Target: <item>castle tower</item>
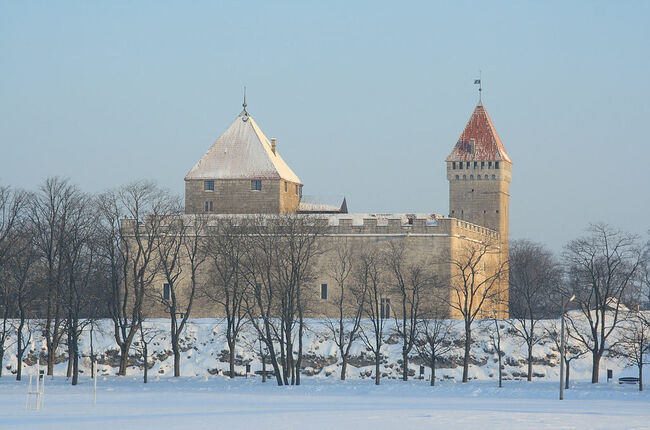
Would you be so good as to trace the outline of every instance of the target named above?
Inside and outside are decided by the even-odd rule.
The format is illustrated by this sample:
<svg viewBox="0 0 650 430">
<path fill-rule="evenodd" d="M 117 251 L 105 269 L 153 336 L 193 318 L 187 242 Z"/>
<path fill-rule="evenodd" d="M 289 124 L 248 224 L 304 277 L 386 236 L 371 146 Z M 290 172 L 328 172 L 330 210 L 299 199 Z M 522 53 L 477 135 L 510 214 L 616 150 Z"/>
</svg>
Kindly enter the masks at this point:
<svg viewBox="0 0 650 430">
<path fill-rule="evenodd" d="M 302 192 L 302 184 L 300 180 L 279 155 L 276 140 L 267 138 L 247 111 L 244 101 L 244 109 L 224 133 L 188 173 L 185 178 L 185 213 L 213 213 L 236 214 L 267 213 L 296 213 Z"/>
<path fill-rule="evenodd" d="M 447 158 L 447 178 L 449 182 L 450 216 L 498 231 L 507 251 L 509 224 L 509 190 L 512 162 L 505 150 L 484 106 L 479 102 L 453 150 Z"/>
</svg>

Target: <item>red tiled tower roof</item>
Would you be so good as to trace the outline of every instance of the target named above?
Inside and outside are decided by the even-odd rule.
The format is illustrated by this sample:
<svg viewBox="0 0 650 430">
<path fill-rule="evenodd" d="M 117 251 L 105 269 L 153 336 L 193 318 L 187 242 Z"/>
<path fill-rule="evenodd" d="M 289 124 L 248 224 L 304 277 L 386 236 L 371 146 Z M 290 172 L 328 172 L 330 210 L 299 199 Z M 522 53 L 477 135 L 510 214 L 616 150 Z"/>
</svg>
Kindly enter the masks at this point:
<svg viewBox="0 0 650 430">
<path fill-rule="evenodd" d="M 466 126 L 457 143 L 446 161 L 473 161 L 504 160 L 512 164 L 512 162 L 505 150 L 484 106 L 479 101 Z"/>
</svg>

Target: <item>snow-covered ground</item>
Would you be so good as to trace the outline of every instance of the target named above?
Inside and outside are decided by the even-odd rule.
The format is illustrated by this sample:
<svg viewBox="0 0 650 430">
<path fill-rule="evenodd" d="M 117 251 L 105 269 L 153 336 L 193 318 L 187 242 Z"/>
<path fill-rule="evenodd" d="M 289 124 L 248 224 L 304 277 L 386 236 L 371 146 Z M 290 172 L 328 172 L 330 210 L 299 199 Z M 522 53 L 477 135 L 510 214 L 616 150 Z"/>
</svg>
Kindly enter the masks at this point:
<svg viewBox="0 0 650 430">
<path fill-rule="evenodd" d="M 221 375 L 228 367 L 223 325 L 220 320 L 198 319 L 191 321 L 182 343 L 182 378 L 172 378 L 173 360 L 170 351 L 167 320 L 148 321 L 161 332 L 150 346 L 149 384 L 142 384 L 142 361 L 136 344 L 132 351 L 132 363 L 125 378 L 116 376 L 117 352 L 109 321 L 102 321 L 100 332 L 95 332 L 94 347 L 99 363 L 97 403 L 93 403 L 93 391 L 89 373 L 90 340 L 87 332 L 80 344 L 82 377 L 78 386 L 72 387 L 65 377 L 67 360 L 63 346 L 58 352 L 54 378 L 47 377 L 45 407 L 40 411 L 26 411 L 25 404 L 29 375 L 35 373 L 36 351 L 41 349 L 42 339 L 35 335 L 34 347 L 23 364 L 23 381 L 15 382 L 16 365 L 13 346 L 7 351 L 0 380 L 0 428 L 32 428 L 65 429 L 109 427 L 113 429 L 146 428 L 310 429 L 457 428 L 650 428 L 650 392 L 639 393 L 637 386 L 605 383 L 606 369 L 613 369 L 615 378 L 635 375 L 636 370 L 617 357 L 605 356 L 601 364 L 601 384 L 590 384 L 591 361 L 589 355 L 574 361 L 571 368 L 572 384 L 561 403 L 558 399 L 558 355 L 552 341 L 546 340 L 535 348 L 534 380 L 530 384 L 524 380 L 526 368 L 524 345 L 509 334 L 503 339 L 505 381 L 502 389 L 497 388 L 497 356 L 489 340 L 490 323 L 476 325 L 469 384 L 460 384 L 462 351 L 456 351 L 441 364 L 436 387 L 430 387 L 427 380 L 400 381 L 401 346 L 394 336 L 388 339 L 382 360 L 382 385 L 376 388 L 372 379 L 374 368 L 372 358 L 360 341 L 353 347 L 347 382 L 339 381 L 340 361 L 335 347 L 318 320 L 311 321 L 305 340 L 304 376 L 300 387 L 277 387 L 272 379 L 263 385 L 259 376 L 231 379 Z M 253 338 L 247 333 L 237 349 L 237 372 L 243 375 L 246 362 L 257 372 L 262 364 L 245 343 Z M 414 355 L 410 364 L 411 373 L 419 374 L 419 363 Z M 462 338 L 459 326 L 454 337 L 456 341 Z M 553 325 L 558 321 L 544 321 L 544 325 Z"/>
<path fill-rule="evenodd" d="M 333 379 L 306 378 L 300 387 L 277 387 L 271 382 L 262 385 L 259 378 L 237 378 L 233 381 L 221 376 L 197 377 L 158 377 L 145 385 L 136 377 L 100 377 L 97 394 L 97 403 L 93 404 L 92 383 L 85 376 L 78 387 L 71 387 L 63 376 L 46 381 L 45 409 L 38 411 L 24 410 L 26 385 L 4 377 L 0 379 L 0 428 L 33 429 L 171 429 L 340 429 L 349 428 L 357 430 L 370 429 L 492 428 L 609 429 L 650 428 L 650 395 L 638 392 L 636 387 L 613 384 L 592 384 L 586 381 L 574 383 L 562 402 L 558 401 L 558 384 L 550 381 L 507 381 L 501 390 L 491 381 L 473 381 L 467 384 L 445 381 L 433 388 L 424 381 L 386 380 L 378 388 L 369 380 L 337 381 Z"/>
</svg>

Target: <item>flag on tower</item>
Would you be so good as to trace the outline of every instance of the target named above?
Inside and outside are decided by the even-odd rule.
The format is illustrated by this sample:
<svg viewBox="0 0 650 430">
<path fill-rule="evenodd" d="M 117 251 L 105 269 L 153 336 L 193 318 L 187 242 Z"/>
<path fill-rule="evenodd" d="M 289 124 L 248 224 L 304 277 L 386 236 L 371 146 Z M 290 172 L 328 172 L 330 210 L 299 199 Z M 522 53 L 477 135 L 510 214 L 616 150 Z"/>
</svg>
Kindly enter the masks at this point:
<svg viewBox="0 0 650 430">
<path fill-rule="evenodd" d="M 479 85 L 481 84 L 481 80 L 479 79 L 475 80 L 474 79 L 474 84 L 478 84 Z"/>
</svg>

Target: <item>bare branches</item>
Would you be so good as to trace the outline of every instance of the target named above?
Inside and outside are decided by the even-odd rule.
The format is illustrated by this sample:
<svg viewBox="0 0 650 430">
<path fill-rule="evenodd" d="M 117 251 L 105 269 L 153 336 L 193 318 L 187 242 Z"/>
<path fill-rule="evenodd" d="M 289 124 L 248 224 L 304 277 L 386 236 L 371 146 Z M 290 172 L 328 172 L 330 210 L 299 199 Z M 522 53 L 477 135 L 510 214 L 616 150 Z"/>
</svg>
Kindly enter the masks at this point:
<svg viewBox="0 0 650 430">
<path fill-rule="evenodd" d="M 588 230 L 588 235 L 569 242 L 565 248 L 564 257 L 566 261 L 572 292 L 576 297 L 575 301 L 588 325 L 587 331 L 574 321 L 575 317 L 569 316 L 569 321 L 575 330 L 574 337 L 585 345 L 592 352 L 592 383 L 598 382 L 600 360 L 606 349 L 607 341 L 620 323 L 621 303 L 640 270 L 643 260 L 643 255 L 636 236 L 621 231 L 604 224 L 593 224 Z"/>
</svg>

